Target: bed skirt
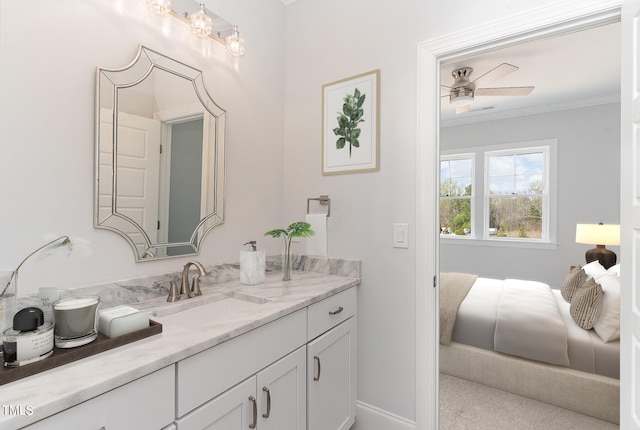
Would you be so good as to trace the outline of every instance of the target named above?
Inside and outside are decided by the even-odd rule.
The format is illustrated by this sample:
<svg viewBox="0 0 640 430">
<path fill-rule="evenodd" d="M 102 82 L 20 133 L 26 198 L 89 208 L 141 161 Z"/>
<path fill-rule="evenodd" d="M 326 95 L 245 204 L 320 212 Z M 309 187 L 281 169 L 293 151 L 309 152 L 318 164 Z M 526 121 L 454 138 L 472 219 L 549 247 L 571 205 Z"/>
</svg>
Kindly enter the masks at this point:
<svg viewBox="0 0 640 430">
<path fill-rule="evenodd" d="M 458 343 L 453 341 L 450 346 L 440 345 L 440 372 L 486 385 L 614 423 L 619 424 L 620 385 L 619 380 L 555 365 L 547 364 L 508 355 Z"/>
</svg>

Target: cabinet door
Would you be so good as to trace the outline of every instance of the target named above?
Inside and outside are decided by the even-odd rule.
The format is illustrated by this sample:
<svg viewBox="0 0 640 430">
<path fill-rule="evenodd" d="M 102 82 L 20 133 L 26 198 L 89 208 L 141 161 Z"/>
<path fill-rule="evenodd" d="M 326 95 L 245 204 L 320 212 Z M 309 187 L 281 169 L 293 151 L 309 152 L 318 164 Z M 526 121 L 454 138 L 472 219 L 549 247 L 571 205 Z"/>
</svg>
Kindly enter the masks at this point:
<svg viewBox="0 0 640 430">
<path fill-rule="evenodd" d="M 307 345 L 307 408 L 308 430 L 347 430 L 355 423 L 356 401 L 356 318 L 352 317 L 316 339 Z"/>
<path fill-rule="evenodd" d="M 176 419 L 177 430 L 245 430 L 251 428 L 255 428 L 257 411 L 256 397 L 255 396 L 256 378 L 254 376 L 237 385 L 215 398 L 177 420 Z"/>
<path fill-rule="evenodd" d="M 268 367 L 257 374 L 258 424 L 258 430 L 305 430 L 306 426 L 306 347 L 304 346 Z"/>
</svg>

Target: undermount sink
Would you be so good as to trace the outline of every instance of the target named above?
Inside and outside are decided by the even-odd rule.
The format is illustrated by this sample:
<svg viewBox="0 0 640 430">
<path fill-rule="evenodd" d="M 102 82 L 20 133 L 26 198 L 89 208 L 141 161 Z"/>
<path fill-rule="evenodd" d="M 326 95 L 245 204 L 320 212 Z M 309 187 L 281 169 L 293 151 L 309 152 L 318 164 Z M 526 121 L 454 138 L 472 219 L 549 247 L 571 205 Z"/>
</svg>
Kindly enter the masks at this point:
<svg viewBox="0 0 640 430">
<path fill-rule="evenodd" d="M 161 318 L 166 317 L 189 310 L 189 318 L 193 318 L 197 319 L 202 318 L 207 321 L 222 321 L 228 319 L 234 313 L 256 310 L 269 301 L 268 299 L 236 291 L 228 293 L 205 295 L 193 298 L 185 299 L 164 305 L 152 311 L 152 316 Z"/>
</svg>

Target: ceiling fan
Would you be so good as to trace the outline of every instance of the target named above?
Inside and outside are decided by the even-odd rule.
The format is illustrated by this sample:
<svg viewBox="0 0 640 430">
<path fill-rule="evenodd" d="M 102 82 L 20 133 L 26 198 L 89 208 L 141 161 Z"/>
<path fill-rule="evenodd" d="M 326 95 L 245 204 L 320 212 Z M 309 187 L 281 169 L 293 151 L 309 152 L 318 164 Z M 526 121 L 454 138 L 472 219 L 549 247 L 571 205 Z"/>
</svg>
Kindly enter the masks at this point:
<svg viewBox="0 0 640 430">
<path fill-rule="evenodd" d="M 473 80 L 470 79 L 473 71 L 472 67 L 464 67 L 456 69 L 452 72 L 454 83 L 450 86 L 440 85 L 449 92 L 441 97 L 448 97 L 451 104 L 455 105 L 457 114 L 470 111 L 470 104 L 476 96 L 524 96 L 530 94 L 535 87 L 531 86 L 512 87 L 487 88 L 483 86 L 503 77 L 508 74 L 518 70 L 518 67 L 507 63 L 503 63 Z"/>
</svg>

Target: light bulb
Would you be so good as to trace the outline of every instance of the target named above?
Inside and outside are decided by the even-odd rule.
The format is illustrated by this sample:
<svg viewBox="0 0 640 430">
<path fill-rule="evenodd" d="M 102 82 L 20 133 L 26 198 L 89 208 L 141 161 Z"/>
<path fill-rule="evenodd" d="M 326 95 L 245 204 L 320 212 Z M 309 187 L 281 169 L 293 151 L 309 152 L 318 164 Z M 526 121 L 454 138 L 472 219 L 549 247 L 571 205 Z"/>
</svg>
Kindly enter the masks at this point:
<svg viewBox="0 0 640 430">
<path fill-rule="evenodd" d="M 148 9 L 159 15 L 163 16 L 168 14 L 171 10 L 171 4 L 170 0 L 147 0 L 147 5 Z"/>
<path fill-rule="evenodd" d="M 189 15 L 190 27 L 192 32 L 202 37 L 207 37 L 211 34 L 212 26 L 212 19 L 206 14 L 205 7 L 204 3 L 201 3 L 199 10 Z"/>
<path fill-rule="evenodd" d="M 224 50 L 231 55 L 235 56 L 239 56 L 243 55 L 245 50 L 245 46 L 244 39 L 240 37 L 236 26 L 234 25 L 232 34 L 225 38 L 226 45 Z"/>
</svg>

